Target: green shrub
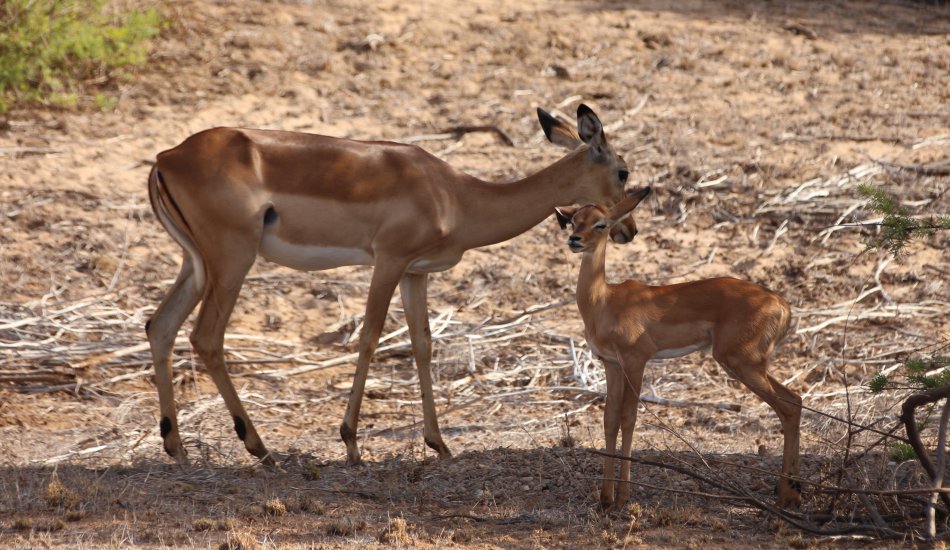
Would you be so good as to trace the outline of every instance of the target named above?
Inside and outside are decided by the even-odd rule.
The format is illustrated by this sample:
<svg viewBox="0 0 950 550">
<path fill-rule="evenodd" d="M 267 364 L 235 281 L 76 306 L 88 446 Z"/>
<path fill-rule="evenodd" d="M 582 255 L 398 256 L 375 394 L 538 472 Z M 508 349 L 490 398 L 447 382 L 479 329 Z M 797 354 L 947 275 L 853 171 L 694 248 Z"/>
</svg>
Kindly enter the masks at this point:
<svg viewBox="0 0 950 550">
<path fill-rule="evenodd" d="M 859 187 L 859 191 L 868 198 L 870 208 L 884 216 L 880 223 L 881 233 L 866 244 L 869 249 L 876 248 L 886 250 L 892 254 L 894 258 L 900 259 L 904 249 L 909 240 L 915 237 L 924 237 L 933 235 L 937 230 L 950 230 L 950 217 L 932 217 L 928 220 L 919 220 L 911 216 L 909 211 L 900 205 L 898 201 L 888 194 L 881 188 L 866 184 Z"/>
<path fill-rule="evenodd" d="M 912 446 L 906 443 L 900 442 L 895 442 L 891 448 L 889 458 L 894 461 L 899 463 L 916 459 L 916 454 Z"/>
<path fill-rule="evenodd" d="M 111 10 L 109 0 L 2 0 L 0 4 L 0 112 L 7 110 L 12 103 L 37 101 L 46 104 L 66 105 L 75 103 L 82 89 L 82 81 L 102 77 L 106 80 L 117 76 L 117 69 L 144 63 L 151 39 L 161 31 L 162 19 L 156 8 L 146 9 Z"/>
</svg>

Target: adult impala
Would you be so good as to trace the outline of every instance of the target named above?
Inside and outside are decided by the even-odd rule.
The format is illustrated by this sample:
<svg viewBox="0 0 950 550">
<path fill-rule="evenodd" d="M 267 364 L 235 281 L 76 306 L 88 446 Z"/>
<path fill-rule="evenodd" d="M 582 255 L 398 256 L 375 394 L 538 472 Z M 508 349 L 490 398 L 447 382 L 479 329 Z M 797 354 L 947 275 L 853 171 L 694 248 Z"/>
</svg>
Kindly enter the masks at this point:
<svg viewBox="0 0 950 550">
<path fill-rule="evenodd" d="M 604 418 L 606 446 L 600 501 L 605 508 L 614 504 L 614 457 L 618 428 L 621 433 L 621 456 L 629 459 L 645 363 L 650 359 L 677 357 L 711 347 L 713 356 L 728 373 L 741 382 L 774 410 L 780 419 L 784 436 L 782 475 L 778 484 L 778 501 L 781 506 L 794 506 L 800 504 L 800 488 L 793 478 L 799 474 L 799 451 L 801 398 L 767 373 L 770 354 L 789 329 L 791 307 L 779 295 L 751 282 L 724 277 L 663 286 L 649 286 L 630 280 L 614 285 L 605 281 L 605 255 L 608 230 L 621 220 L 631 219 L 630 213 L 651 190 L 646 188 L 629 196 L 609 209 L 600 205 L 590 205 L 575 209 L 560 209 L 557 214 L 563 226 L 570 222 L 574 229 L 567 243 L 571 251 L 583 254 L 576 295 L 577 304 L 585 325 L 585 333 L 589 348 L 605 363 L 607 396 Z M 616 503 L 622 505 L 629 497 L 630 460 L 622 460 Z"/>
<path fill-rule="evenodd" d="M 236 393 L 226 369 L 223 350 L 224 331 L 245 277 L 257 256 L 299 270 L 322 270 L 347 265 L 374 265 L 359 344 L 356 371 L 340 433 L 346 445 L 348 462 L 358 464 L 357 425 L 369 364 L 376 347 L 394 289 L 399 284 L 422 393 L 425 442 L 443 458 L 451 455 L 439 432 L 430 372 L 431 342 L 427 312 L 427 274 L 448 269 L 458 263 L 466 250 L 503 241 L 525 232 L 551 214 L 555 206 L 594 201 L 614 203 L 621 199 L 629 168 L 608 144 L 600 121 L 591 109 L 582 104 L 577 110 L 577 131 L 538 108 L 538 118 L 549 141 L 572 149 L 565 157 L 529 177 L 507 184 L 488 183 L 460 172 L 417 146 L 378 141 L 366 142 L 300 133 L 215 127 L 191 136 L 175 148 L 160 153 L 147 181 L 152 209 L 168 233 L 185 250 L 179 276 L 145 327 L 152 352 L 161 413 L 160 430 L 166 452 L 184 463 L 186 455 L 179 433 L 172 383 L 171 353 L 176 334 L 191 311 L 202 302 L 190 339 L 233 416 L 235 430 L 251 454 L 268 463 L 273 461 Z M 632 237 L 628 227 L 614 231 L 614 239 L 624 243 Z"/>
</svg>

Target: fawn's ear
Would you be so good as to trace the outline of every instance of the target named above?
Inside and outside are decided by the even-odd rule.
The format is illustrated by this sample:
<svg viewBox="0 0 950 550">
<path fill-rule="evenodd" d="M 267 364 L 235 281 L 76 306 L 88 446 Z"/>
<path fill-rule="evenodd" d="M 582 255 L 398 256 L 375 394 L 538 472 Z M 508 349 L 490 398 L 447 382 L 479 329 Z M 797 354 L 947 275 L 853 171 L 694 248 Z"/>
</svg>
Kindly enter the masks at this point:
<svg viewBox="0 0 950 550">
<path fill-rule="evenodd" d="M 577 207 L 555 207 L 555 215 L 561 229 L 565 229 L 571 224 L 574 213 L 577 211 Z"/>
<path fill-rule="evenodd" d="M 646 198 L 652 191 L 651 187 L 646 187 L 639 190 L 631 191 L 626 197 L 611 208 L 608 214 L 608 218 L 614 223 L 616 223 L 632 212 L 644 198 Z"/>
<path fill-rule="evenodd" d="M 578 134 L 580 139 L 591 147 L 591 150 L 598 155 L 606 155 L 607 149 L 607 143 L 602 123 L 592 109 L 584 104 L 578 106 L 577 114 Z"/>
<path fill-rule="evenodd" d="M 557 119 L 539 107 L 537 113 L 541 126 L 548 140 L 557 145 L 573 150 L 583 144 L 576 130 L 569 125 Z"/>
</svg>

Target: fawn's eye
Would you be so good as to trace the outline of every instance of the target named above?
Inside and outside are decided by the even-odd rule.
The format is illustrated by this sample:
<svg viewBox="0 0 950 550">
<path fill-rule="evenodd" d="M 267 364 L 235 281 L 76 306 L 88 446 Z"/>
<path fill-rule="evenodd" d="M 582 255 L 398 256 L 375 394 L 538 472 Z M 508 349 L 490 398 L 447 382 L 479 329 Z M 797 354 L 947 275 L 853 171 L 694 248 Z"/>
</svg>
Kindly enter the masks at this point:
<svg viewBox="0 0 950 550">
<path fill-rule="evenodd" d="M 626 183 L 629 175 L 629 171 L 627 170 L 620 170 L 618 173 L 618 177 L 621 183 Z"/>
<path fill-rule="evenodd" d="M 606 229 L 607 225 L 605 221 L 602 221 L 597 223 L 593 226 L 595 230 L 600 231 L 604 231 L 602 230 Z"/>
</svg>

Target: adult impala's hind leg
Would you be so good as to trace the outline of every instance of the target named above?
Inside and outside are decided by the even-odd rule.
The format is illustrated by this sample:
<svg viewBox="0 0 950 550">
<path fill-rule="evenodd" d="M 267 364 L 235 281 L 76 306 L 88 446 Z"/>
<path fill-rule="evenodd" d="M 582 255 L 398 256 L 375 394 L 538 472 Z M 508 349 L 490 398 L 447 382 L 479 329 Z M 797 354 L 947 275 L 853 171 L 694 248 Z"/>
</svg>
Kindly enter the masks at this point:
<svg viewBox="0 0 950 550">
<path fill-rule="evenodd" d="M 255 248 L 251 246 L 233 247 L 233 250 L 248 251 L 244 256 L 232 254 L 227 257 L 227 263 L 209 266 L 208 279 L 201 307 L 191 337 L 192 345 L 204 363 L 227 407 L 234 421 L 234 428 L 238 436 L 244 443 L 247 450 L 266 464 L 273 464 L 273 459 L 264 445 L 240 400 L 228 373 L 224 357 L 223 345 L 225 330 L 245 277 L 255 259 Z"/>
<path fill-rule="evenodd" d="M 430 366 L 431 360 L 431 335 L 428 318 L 427 301 L 427 274 L 416 274 L 408 273 L 403 276 L 400 288 L 420 384 L 423 410 L 424 430 L 423 434 L 425 443 L 437 452 L 440 458 L 450 457 L 451 453 L 443 441 L 440 433 L 434 399 Z"/>
<path fill-rule="evenodd" d="M 778 505 L 786 507 L 798 507 L 801 501 L 800 484 L 786 476 L 798 477 L 800 469 L 800 441 L 801 397 L 787 388 L 767 372 L 768 360 L 742 362 L 736 358 L 726 358 L 728 362 L 717 357 L 721 364 L 736 378 L 771 407 L 779 417 L 782 427 L 784 443 L 782 473 L 778 483 Z"/>
<path fill-rule="evenodd" d="M 185 254 L 178 278 L 145 326 L 151 350 L 155 372 L 155 382 L 158 390 L 160 411 L 160 433 L 163 439 L 163 447 L 168 454 L 183 464 L 187 462 L 186 452 L 182 444 L 178 428 L 177 415 L 173 386 L 172 355 L 175 340 L 182 324 L 198 303 L 201 295 L 198 278 L 191 257 Z"/>
</svg>

